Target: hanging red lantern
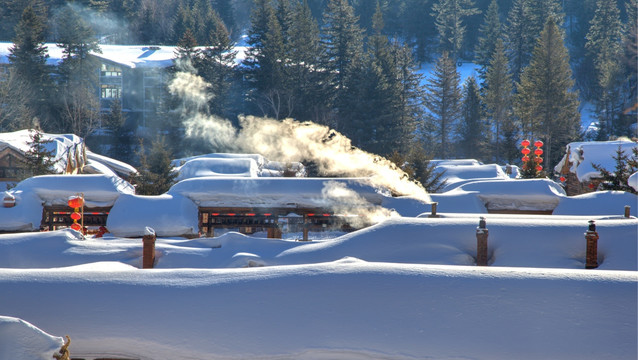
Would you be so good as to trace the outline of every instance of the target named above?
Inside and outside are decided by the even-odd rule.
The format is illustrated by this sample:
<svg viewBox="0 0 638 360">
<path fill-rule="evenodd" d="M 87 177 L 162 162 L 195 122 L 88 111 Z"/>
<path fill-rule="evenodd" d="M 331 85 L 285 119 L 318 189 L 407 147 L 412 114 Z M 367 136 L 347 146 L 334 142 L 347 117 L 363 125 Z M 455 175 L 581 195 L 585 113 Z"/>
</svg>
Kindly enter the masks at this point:
<svg viewBox="0 0 638 360">
<path fill-rule="evenodd" d="M 82 198 L 82 197 L 77 196 L 73 196 L 68 199 L 68 205 L 73 208 L 79 208 L 83 206 L 84 202 Z"/>
<path fill-rule="evenodd" d="M 534 154 L 537 156 L 541 156 L 543 154 L 543 150 L 539 148 L 538 148 L 534 150 Z"/>
<path fill-rule="evenodd" d="M 526 147 L 528 147 L 530 145 L 530 141 L 528 140 L 524 140 L 521 142 L 521 146 Z"/>
<path fill-rule="evenodd" d="M 543 167 L 540 165 L 536 165 L 535 169 L 539 172 L 542 171 Z"/>
<path fill-rule="evenodd" d="M 534 161 L 539 164 L 543 162 L 543 159 L 540 157 L 536 157 L 535 156 Z"/>
<path fill-rule="evenodd" d="M 538 140 L 534 142 L 534 146 L 538 148 L 542 147 L 545 144 L 542 141 Z"/>
<path fill-rule="evenodd" d="M 531 159 L 527 156 L 523 156 L 521 159 L 523 163 L 526 163 Z"/>
<path fill-rule="evenodd" d="M 590 189 L 594 189 L 594 184 L 593 183 L 589 183 L 588 186 Z"/>
<path fill-rule="evenodd" d="M 522 154 L 526 155 L 530 154 L 531 150 L 528 148 L 526 147 L 522 149 L 521 152 Z"/>
<path fill-rule="evenodd" d="M 566 180 L 567 179 L 563 176 L 562 176 L 558 179 L 562 182 L 565 182 Z"/>
<path fill-rule="evenodd" d="M 70 214 L 71 219 L 72 219 L 76 221 L 81 219 L 81 214 L 78 212 L 74 212 Z"/>
<path fill-rule="evenodd" d="M 71 223 L 71 229 L 78 231 L 80 231 L 81 227 L 81 225 L 77 223 L 73 223 L 72 225 Z"/>
</svg>

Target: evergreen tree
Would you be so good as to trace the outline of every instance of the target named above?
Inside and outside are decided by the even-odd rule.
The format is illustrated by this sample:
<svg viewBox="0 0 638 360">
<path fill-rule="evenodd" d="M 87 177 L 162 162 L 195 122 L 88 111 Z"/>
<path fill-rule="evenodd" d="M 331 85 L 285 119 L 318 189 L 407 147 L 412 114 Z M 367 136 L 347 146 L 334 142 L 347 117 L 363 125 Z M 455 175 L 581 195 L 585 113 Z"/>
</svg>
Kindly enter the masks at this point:
<svg viewBox="0 0 638 360">
<path fill-rule="evenodd" d="M 30 140 L 27 144 L 29 145 L 29 150 L 25 154 L 25 163 L 26 171 L 29 176 L 34 176 L 52 174 L 57 173 L 53 166 L 56 164 L 54 151 L 47 149 L 47 144 L 51 143 L 51 140 L 46 140 L 42 139 L 42 132 L 38 129 L 30 131 Z"/>
<path fill-rule="evenodd" d="M 235 16 L 235 12 L 232 0 L 214 0 L 213 7 L 223 22 L 224 26 L 227 30 L 231 38 L 236 39 L 233 35 L 238 28 L 236 22 Z"/>
<path fill-rule="evenodd" d="M 613 128 L 622 110 L 623 99 L 621 93 L 623 71 L 622 66 L 622 25 L 620 21 L 620 13 L 615 1 L 598 0 L 595 14 L 591 21 L 585 46 L 587 51 L 586 62 L 593 64 L 594 73 L 590 75 L 592 79 L 590 91 L 596 104 L 596 111 L 598 115 L 599 129 L 598 140 L 606 140 L 613 132 Z"/>
<path fill-rule="evenodd" d="M 478 86 L 474 77 L 469 77 L 464 84 L 463 92 L 462 117 L 458 131 L 459 143 L 459 152 L 461 156 L 474 159 L 484 160 L 489 158 L 489 146 L 490 142 L 488 129 L 485 120 L 485 114 Z"/>
<path fill-rule="evenodd" d="M 494 157 L 497 162 L 503 159 L 511 162 L 514 159 L 509 155 L 516 152 L 515 147 L 517 137 L 517 131 L 515 123 L 512 118 L 512 96 L 513 88 L 503 41 L 499 39 L 496 44 L 495 50 L 488 67 L 485 78 L 484 100 L 488 116 L 491 121 L 492 127 L 494 131 L 493 146 L 492 145 Z"/>
<path fill-rule="evenodd" d="M 408 175 L 409 179 L 417 182 L 429 193 L 434 193 L 439 191 L 445 186 L 446 181 L 442 179 L 444 172 L 436 170 L 436 165 L 431 163 L 432 157 L 426 153 L 424 149 L 417 143 L 410 143 L 409 149 L 406 154 L 398 151 L 392 152 L 387 159 Z"/>
<path fill-rule="evenodd" d="M 83 138 L 88 136 L 99 124 L 99 100 L 95 91 L 98 85 L 98 75 L 95 70 L 100 63 L 93 57 L 89 56 L 90 52 L 97 53 L 101 52 L 93 31 L 90 27 L 72 7 L 68 6 L 56 19 L 58 27 L 57 45 L 62 48 L 63 57 L 58 69 L 60 76 L 58 83 L 60 93 L 61 123 L 57 127 L 58 131 L 62 130 L 72 132 Z"/>
<path fill-rule="evenodd" d="M 50 75 L 51 69 L 46 63 L 49 56 L 45 44 L 45 19 L 37 13 L 33 6 L 28 6 L 24 10 L 16 29 L 16 35 L 8 57 L 13 67 L 17 78 L 14 85 L 19 87 L 24 97 L 22 101 L 34 114 L 45 127 L 51 122 L 52 112 L 50 108 L 50 96 L 53 90 L 53 83 Z"/>
<path fill-rule="evenodd" d="M 475 50 L 475 60 L 474 62 L 480 66 L 479 75 L 480 79 L 484 82 L 485 80 L 487 69 L 494 54 L 498 41 L 503 36 L 498 4 L 496 0 L 492 0 L 485 15 L 484 21 L 479 30 L 480 34 L 477 46 Z"/>
<path fill-rule="evenodd" d="M 425 104 L 429 111 L 426 116 L 426 120 L 429 124 L 427 129 L 433 131 L 434 139 L 434 154 L 441 158 L 446 158 L 452 155 L 450 140 L 452 137 L 452 132 L 456 127 L 462 115 L 461 98 L 462 100 L 461 92 L 459 86 L 460 77 L 457 71 L 454 62 L 445 51 L 438 60 L 434 69 L 432 77 L 427 80 L 425 99 Z"/>
<path fill-rule="evenodd" d="M 210 85 L 211 100 L 209 101 L 209 105 L 211 113 L 224 117 L 229 117 L 229 93 L 233 82 L 234 60 L 237 53 L 234 49 L 234 44 L 231 40 L 228 31 L 221 18 L 213 10 L 213 16 L 214 22 L 211 27 L 206 47 L 201 52 L 201 56 L 197 65 L 200 74 Z"/>
<path fill-rule="evenodd" d="M 474 6 L 473 0 L 438 0 L 432 7 L 435 24 L 439 34 L 439 38 L 442 51 L 447 51 L 454 62 L 461 56 L 460 52 L 464 39 L 466 27 L 463 23 L 464 18 L 481 12 Z"/>
<path fill-rule="evenodd" d="M 357 97 L 356 87 L 354 83 L 356 76 L 361 74 L 363 57 L 363 32 L 358 24 L 358 18 L 354 15 L 354 11 L 347 0 L 330 0 L 323 15 L 323 30 L 321 42 L 324 50 L 323 68 L 326 74 L 334 75 L 327 88 L 330 92 L 329 98 L 336 109 L 338 117 L 335 127 L 341 131 L 351 119 L 347 119 L 343 114 Z"/>
<path fill-rule="evenodd" d="M 186 29 L 179 41 L 175 50 L 176 60 L 176 65 L 178 70 L 193 73 L 197 73 L 195 66 L 197 63 L 201 53 L 199 49 L 197 49 L 197 42 L 193 33 L 190 29 Z"/>
<path fill-rule="evenodd" d="M 428 47 L 437 33 L 434 21 L 431 21 L 431 0 L 406 0 L 405 5 L 405 15 L 404 26 L 406 38 L 412 41 L 414 45 L 415 57 L 417 61 L 422 62 L 428 60 Z"/>
<path fill-rule="evenodd" d="M 122 111 L 121 102 L 116 98 L 111 104 L 109 112 L 103 115 L 105 127 L 111 131 L 111 141 L 110 156 L 124 162 L 129 162 L 131 159 L 132 135 L 132 130 L 126 127 L 126 119 L 125 115 Z"/>
<path fill-rule="evenodd" d="M 626 80 L 625 85 L 625 104 L 623 114 L 627 121 L 628 125 L 635 123 L 635 116 L 631 113 L 638 108 L 638 32 L 638 22 L 634 21 L 628 23 L 628 31 L 625 36 L 623 42 L 623 47 L 624 51 L 622 56 L 624 63 L 625 73 L 624 75 Z M 638 1 L 633 0 L 628 4 L 628 14 L 629 19 L 637 19 Z M 635 129 L 633 136 L 637 136 Z M 629 9 L 634 9 L 630 12 Z"/>
<path fill-rule="evenodd" d="M 529 17 L 530 10 L 528 0 L 515 0 L 513 5 L 508 15 L 508 21 L 506 31 L 507 41 L 506 48 L 509 49 L 509 57 L 512 65 L 511 70 L 514 81 L 518 81 L 523 69 L 527 65 L 531 51 L 535 37 L 531 30 L 532 26 Z"/>
<path fill-rule="evenodd" d="M 512 72 L 514 81 L 518 81 L 522 70 L 528 65 L 537 40 L 547 20 L 550 19 L 560 27 L 562 25 L 564 16 L 562 12 L 562 8 L 559 0 L 515 0 L 515 1 L 508 15 L 508 23 L 506 32 L 508 40 L 507 48 L 510 49 L 510 56 L 512 63 Z"/>
<path fill-rule="evenodd" d="M 153 142 L 148 157 L 144 151 L 144 147 L 142 143 L 140 145 L 139 160 L 140 158 L 140 168 L 138 173 L 131 176 L 130 180 L 136 189 L 136 194 L 141 195 L 160 195 L 168 191 L 175 182 L 177 175 L 172 166 L 170 155 L 162 139 L 158 138 Z"/>
<path fill-rule="evenodd" d="M 636 194 L 637 193 L 635 189 L 628 185 L 628 178 L 633 174 L 638 171 L 638 146 L 632 147 L 632 155 L 625 154 L 624 150 L 619 146 L 613 159 L 615 160 L 615 168 L 613 172 L 604 168 L 601 164 L 592 163 L 592 167 L 600 173 L 603 181 L 599 184 L 599 189 L 604 190 L 616 190 L 628 192 Z"/>
<path fill-rule="evenodd" d="M 324 89 L 326 76 L 320 65 L 322 55 L 319 40 L 319 27 L 311 12 L 308 2 L 305 0 L 292 8 L 292 21 L 288 30 L 289 35 L 288 46 L 289 70 L 290 82 L 297 97 L 296 106 L 294 110 L 294 117 L 311 120 L 317 123 L 324 123 L 328 112 L 327 100 Z"/>
<path fill-rule="evenodd" d="M 550 16 L 535 48 L 530 65 L 523 72 L 518 88 L 514 109 L 517 116 L 521 119 L 523 134 L 532 139 L 540 139 L 545 142 L 545 169 L 552 169 L 559 159 L 566 144 L 577 139 L 580 131 L 580 116 L 578 110 L 578 94 L 572 90 L 574 85 L 567 50 L 565 46 L 562 32 Z"/>
</svg>

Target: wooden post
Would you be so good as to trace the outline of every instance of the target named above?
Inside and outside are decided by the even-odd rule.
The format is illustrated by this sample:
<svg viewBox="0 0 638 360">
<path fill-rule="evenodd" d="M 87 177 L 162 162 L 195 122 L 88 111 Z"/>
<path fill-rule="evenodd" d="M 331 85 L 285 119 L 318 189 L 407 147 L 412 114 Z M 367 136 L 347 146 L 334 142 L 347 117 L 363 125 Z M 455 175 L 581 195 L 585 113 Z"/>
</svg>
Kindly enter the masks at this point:
<svg viewBox="0 0 638 360">
<path fill-rule="evenodd" d="M 630 213 L 631 207 L 629 205 L 625 205 L 624 208 L 624 216 L 625 218 L 629 218 L 630 217 Z"/>
<path fill-rule="evenodd" d="M 309 233 L 309 229 L 308 218 L 306 214 L 304 214 L 303 217 L 303 237 L 302 241 L 308 241 Z"/>
<path fill-rule="evenodd" d="M 590 220 L 588 230 L 585 234 L 586 242 L 586 269 L 593 269 L 599 266 L 597 259 L 597 243 L 599 236 L 596 230 L 596 226 L 594 220 Z"/>
<path fill-rule="evenodd" d="M 154 267 L 155 257 L 155 247 L 156 235 L 153 229 L 147 227 L 145 234 L 143 237 L 143 269 L 149 269 Z"/>
<path fill-rule="evenodd" d="M 477 266 L 488 266 L 488 238 L 489 232 L 486 226 L 486 221 L 484 217 L 481 217 L 480 220 L 479 225 L 476 230 L 477 246 L 477 253 L 476 260 Z"/>
<path fill-rule="evenodd" d="M 432 202 L 431 205 L 431 213 L 428 217 L 432 218 L 436 218 L 440 216 L 437 215 L 437 212 L 438 202 Z"/>
<path fill-rule="evenodd" d="M 282 238 L 282 232 L 280 228 L 278 227 L 270 227 L 272 228 L 268 228 L 267 234 L 267 238 L 271 238 L 280 239 Z"/>
</svg>

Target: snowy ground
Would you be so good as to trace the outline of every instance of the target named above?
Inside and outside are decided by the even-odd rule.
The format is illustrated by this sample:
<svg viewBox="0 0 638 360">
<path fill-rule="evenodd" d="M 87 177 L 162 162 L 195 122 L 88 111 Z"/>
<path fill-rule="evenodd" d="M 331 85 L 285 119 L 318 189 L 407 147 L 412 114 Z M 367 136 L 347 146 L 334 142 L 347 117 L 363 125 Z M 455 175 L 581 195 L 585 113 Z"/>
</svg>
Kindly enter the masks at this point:
<svg viewBox="0 0 638 360">
<path fill-rule="evenodd" d="M 199 178 L 184 181 L 163 196 L 134 196 L 129 188 L 105 175 L 31 178 L 8 193 L 16 198 L 15 207 L 0 207 L 0 227 L 38 224 L 43 203 L 56 204 L 81 190 L 90 202 L 113 204 L 107 225 L 113 232 L 102 238 L 84 237 L 72 230 L 0 234 L 0 360 L 50 359 L 67 334 L 71 337 L 71 356 L 84 359 L 349 359 L 636 359 L 638 355 L 638 197 L 629 193 L 608 191 L 567 198 L 559 185 L 549 180 L 513 180 L 494 165 L 471 164 L 449 169 L 450 190 L 429 196 L 438 204 L 437 217 L 431 217 L 432 205 L 411 197 L 394 198 L 374 191 L 356 179 L 331 179 L 326 182 L 347 187 L 376 209 L 384 209 L 386 218 L 373 226 L 352 232 L 311 232 L 309 242 L 297 241 L 303 234 L 285 232 L 283 239 L 267 239 L 265 231 L 248 236 L 234 231 L 216 232 L 217 237 L 188 239 L 174 235 L 197 230 L 197 205 L 225 204 L 290 205 L 290 200 L 315 207 L 326 191 L 324 180 L 267 178 Z M 158 233 L 155 269 L 142 269 L 142 239 L 124 236 L 140 236 L 149 225 Z M 584 235 L 593 219 L 599 233 L 597 270 L 585 270 L 586 241 Z M 476 266 L 476 227 L 484 216 L 489 231 L 487 268 Z M 489 208 L 506 209 L 552 210 L 553 215 L 517 215 L 488 213 Z M 330 201 L 347 202 L 349 198 L 330 197 Z M 623 216 L 625 206 L 630 206 L 630 217 Z"/>
</svg>

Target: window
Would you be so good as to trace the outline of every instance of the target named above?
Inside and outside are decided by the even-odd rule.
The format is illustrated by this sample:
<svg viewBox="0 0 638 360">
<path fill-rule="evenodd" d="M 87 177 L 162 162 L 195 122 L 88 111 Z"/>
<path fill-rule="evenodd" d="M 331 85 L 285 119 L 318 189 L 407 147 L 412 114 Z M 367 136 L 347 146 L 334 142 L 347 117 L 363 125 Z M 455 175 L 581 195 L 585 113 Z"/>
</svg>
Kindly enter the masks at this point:
<svg viewBox="0 0 638 360">
<path fill-rule="evenodd" d="M 113 65 L 105 64 L 103 63 L 101 66 L 101 76 L 106 77 L 121 77 L 122 73 L 121 68 Z"/>
<path fill-rule="evenodd" d="M 117 99 L 121 98 L 121 92 L 122 94 L 121 85 L 103 84 L 101 86 L 101 98 L 113 98 L 113 99 L 117 98 Z"/>
</svg>

